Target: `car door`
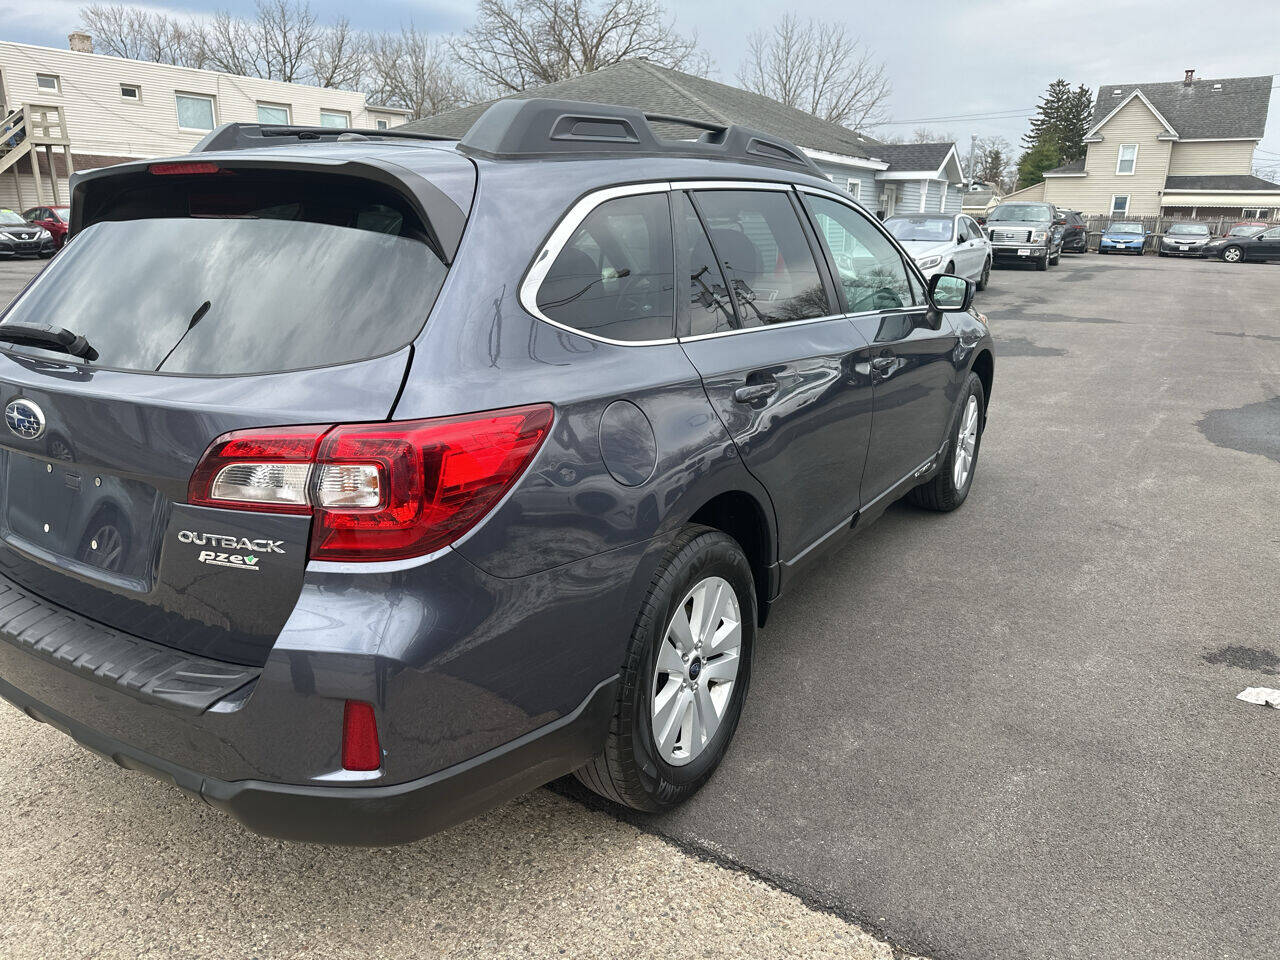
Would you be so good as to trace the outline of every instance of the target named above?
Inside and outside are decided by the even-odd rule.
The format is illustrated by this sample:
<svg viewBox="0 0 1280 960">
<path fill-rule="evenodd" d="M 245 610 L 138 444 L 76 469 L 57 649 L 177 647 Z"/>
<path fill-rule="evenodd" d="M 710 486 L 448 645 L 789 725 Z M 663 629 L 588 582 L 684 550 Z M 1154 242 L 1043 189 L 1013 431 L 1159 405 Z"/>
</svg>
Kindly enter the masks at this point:
<svg viewBox="0 0 1280 960">
<path fill-rule="evenodd" d="M 958 237 L 961 247 L 960 259 L 957 264 L 963 277 L 975 279 L 981 274 L 986 254 L 980 231 L 967 216 L 959 216 L 957 220 Z"/>
<path fill-rule="evenodd" d="M 865 506 L 908 480 L 938 452 L 946 435 L 957 394 L 958 372 L 953 359 L 958 340 L 946 315 L 934 310 L 919 279 L 887 234 L 861 212 L 825 193 L 804 191 L 805 202 L 826 245 L 850 320 L 869 346 L 859 355 L 858 370 L 865 370 L 874 387 L 871 439 L 861 483 L 861 506 Z"/>
<path fill-rule="evenodd" d="M 775 510 L 781 560 L 794 561 L 816 543 L 848 525 L 858 508 L 861 477 L 871 431 L 872 389 L 868 373 L 855 370 L 855 358 L 866 346 L 842 314 L 820 252 L 790 187 L 727 185 L 672 194 L 680 275 L 688 278 L 686 295 L 680 297 L 679 337 L 687 355 L 701 375 L 711 405 L 734 440 L 747 468 L 767 488 Z"/>
<path fill-rule="evenodd" d="M 1259 234 L 1254 243 L 1249 245 L 1248 253 L 1250 257 L 1272 260 L 1280 259 L 1280 227 L 1276 227 Z"/>
</svg>

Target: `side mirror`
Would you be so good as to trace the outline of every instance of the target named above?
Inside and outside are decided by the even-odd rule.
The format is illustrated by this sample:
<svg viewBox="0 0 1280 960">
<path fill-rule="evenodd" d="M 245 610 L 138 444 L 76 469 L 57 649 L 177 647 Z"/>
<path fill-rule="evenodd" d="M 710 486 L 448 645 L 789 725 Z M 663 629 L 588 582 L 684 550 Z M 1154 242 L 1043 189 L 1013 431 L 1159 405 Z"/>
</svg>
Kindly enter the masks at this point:
<svg viewBox="0 0 1280 960">
<path fill-rule="evenodd" d="M 929 293 L 931 301 L 937 310 L 944 312 L 963 312 L 970 308 L 974 299 L 975 287 L 973 282 L 957 276 L 942 274 L 936 274 L 929 279 Z"/>
</svg>

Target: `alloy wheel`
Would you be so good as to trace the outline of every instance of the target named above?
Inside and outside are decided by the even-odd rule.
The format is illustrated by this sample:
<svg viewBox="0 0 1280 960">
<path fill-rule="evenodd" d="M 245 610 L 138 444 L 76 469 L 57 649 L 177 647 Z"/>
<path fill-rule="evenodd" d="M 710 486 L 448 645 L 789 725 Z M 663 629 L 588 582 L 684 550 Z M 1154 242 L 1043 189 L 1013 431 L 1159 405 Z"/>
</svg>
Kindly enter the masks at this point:
<svg viewBox="0 0 1280 960">
<path fill-rule="evenodd" d="M 963 415 L 961 419 L 956 440 L 956 454 L 953 469 L 953 479 L 956 490 L 963 490 L 970 474 L 976 449 L 980 416 L 977 397 L 970 394 Z"/>
<path fill-rule="evenodd" d="M 651 690 L 651 714 L 654 742 L 661 758 L 673 766 L 683 766 L 698 757 L 713 739 L 729 707 L 739 669 L 742 641 L 740 603 L 730 582 L 713 575 L 696 583 L 677 607 L 666 629 L 658 653 Z"/>
<path fill-rule="evenodd" d="M 1228 247 L 1223 253 L 1222 257 L 1224 261 L 1235 263 L 1240 261 L 1242 258 L 1242 251 L 1237 247 Z"/>
</svg>

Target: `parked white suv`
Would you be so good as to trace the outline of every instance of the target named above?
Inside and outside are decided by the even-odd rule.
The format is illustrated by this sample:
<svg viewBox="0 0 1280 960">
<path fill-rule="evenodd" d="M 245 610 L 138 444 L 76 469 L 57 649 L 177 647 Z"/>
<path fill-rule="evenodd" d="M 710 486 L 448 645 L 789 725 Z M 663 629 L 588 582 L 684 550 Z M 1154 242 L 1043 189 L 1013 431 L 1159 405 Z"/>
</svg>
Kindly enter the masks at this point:
<svg viewBox="0 0 1280 960">
<path fill-rule="evenodd" d="M 895 215 L 885 220 L 885 226 L 911 255 L 927 279 L 937 273 L 955 275 L 976 281 L 979 291 L 986 288 L 992 263 L 991 245 L 985 233 L 972 218 L 963 214 L 924 213 L 916 215 Z"/>
</svg>

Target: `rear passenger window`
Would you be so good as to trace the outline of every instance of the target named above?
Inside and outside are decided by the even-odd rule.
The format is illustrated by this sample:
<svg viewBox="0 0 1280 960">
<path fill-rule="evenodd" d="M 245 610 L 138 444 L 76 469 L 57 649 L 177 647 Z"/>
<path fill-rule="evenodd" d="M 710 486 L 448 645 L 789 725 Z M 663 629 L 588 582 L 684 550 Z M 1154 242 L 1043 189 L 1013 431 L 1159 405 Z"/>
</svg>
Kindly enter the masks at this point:
<svg viewBox="0 0 1280 960">
<path fill-rule="evenodd" d="M 807 199 L 818 230 L 827 244 L 838 274 L 846 309 L 851 313 L 902 308 L 913 304 L 914 299 L 906 268 L 900 255 L 892 243 L 863 216 L 844 204 L 815 195 L 808 195 Z"/>
<path fill-rule="evenodd" d="M 613 199 L 593 209 L 559 253 L 537 292 L 538 310 L 556 323 L 609 339 L 634 342 L 672 338 L 674 326 L 674 289 L 673 248 L 668 201 L 665 192 Z"/>
<path fill-rule="evenodd" d="M 673 194 L 675 224 L 679 241 L 681 278 L 688 278 L 682 309 L 680 332 L 681 336 L 695 336 L 734 330 L 739 328 L 724 275 L 717 263 L 705 231 L 687 193 Z"/>
<path fill-rule="evenodd" d="M 813 254 L 787 191 L 714 190 L 698 192 L 695 198 L 706 222 L 712 244 L 734 296 L 742 326 L 751 327 L 819 317 L 832 313 Z"/>
</svg>

